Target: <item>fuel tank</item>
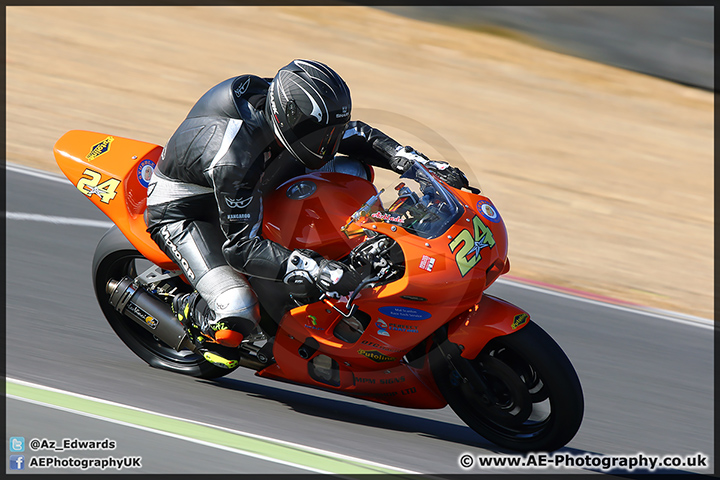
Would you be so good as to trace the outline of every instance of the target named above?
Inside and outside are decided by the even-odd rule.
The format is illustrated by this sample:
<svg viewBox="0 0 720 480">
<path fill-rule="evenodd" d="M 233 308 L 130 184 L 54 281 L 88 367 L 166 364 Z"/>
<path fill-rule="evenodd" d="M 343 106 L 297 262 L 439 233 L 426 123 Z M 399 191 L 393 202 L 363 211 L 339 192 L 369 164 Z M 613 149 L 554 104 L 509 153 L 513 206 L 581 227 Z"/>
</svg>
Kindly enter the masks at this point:
<svg viewBox="0 0 720 480">
<path fill-rule="evenodd" d="M 311 249 L 331 259 L 339 259 L 348 254 L 351 249 L 361 242 L 362 236 L 349 238 L 339 229 L 347 224 L 350 216 L 362 206 L 364 202 L 378 192 L 371 182 L 355 176 L 339 173 L 313 173 L 293 178 L 286 182 L 264 197 L 264 213 L 263 236 L 290 249 Z"/>
</svg>

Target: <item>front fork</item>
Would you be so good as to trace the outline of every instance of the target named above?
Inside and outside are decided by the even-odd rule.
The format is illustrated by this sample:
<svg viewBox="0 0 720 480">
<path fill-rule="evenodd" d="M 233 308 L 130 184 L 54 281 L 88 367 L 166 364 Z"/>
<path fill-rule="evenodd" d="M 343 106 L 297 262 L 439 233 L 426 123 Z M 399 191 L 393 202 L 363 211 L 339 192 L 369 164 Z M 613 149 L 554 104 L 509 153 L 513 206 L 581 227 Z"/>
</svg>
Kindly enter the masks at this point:
<svg viewBox="0 0 720 480">
<path fill-rule="evenodd" d="M 468 384 L 486 400 L 491 403 L 496 403 L 497 399 L 488 384 L 486 378 L 477 371 L 471 363 L 480 353 L 490 340 L 499 336 L 512 334 L 525 326 L 529 321 L 529 315 L 521 309 L 503 300 L 485 294 L 479 303 L 472 308 L 456 317 L 441 329 L 436 332 L 434 338 L 439 350 L 452 372 L 456 373 L 463 384 Z"/>
<path fill-rule="evenodd" d="M 470 360 L 463 358 L 461 346 L 453 343 L 447 340 L 447 336 L 446 327 L 443 327 L 433 335 L 436 344 L 443 358 L 449 366 L 451 373 L 456 375 L 460 383 L 468 385 L 476 392 L 481 395 L 486 402 L 493 404 L 497 402 L 497 398 L 488 384 L 484 376 L 480 374 L 472 365 Z"/>
</svg>

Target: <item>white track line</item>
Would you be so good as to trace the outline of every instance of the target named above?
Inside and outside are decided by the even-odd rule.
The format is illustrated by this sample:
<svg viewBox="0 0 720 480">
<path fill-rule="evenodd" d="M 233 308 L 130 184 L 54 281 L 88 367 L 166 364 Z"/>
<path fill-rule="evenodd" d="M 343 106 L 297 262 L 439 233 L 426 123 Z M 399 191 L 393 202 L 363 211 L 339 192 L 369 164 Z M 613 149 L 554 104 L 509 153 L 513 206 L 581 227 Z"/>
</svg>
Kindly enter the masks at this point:
<svg viewBox="0 0 720 480">
<path fill-rule="evenodd" d="M 19 212 L 6 212 L 6 218 L 10 220 L 22 220 L 44 222 L 62 225 L 84 226 L 102 228 L 108 228 L 112 226 L 113 222 L 78 218 L 66 217 Z M 8 171 L 60 183 L 67 186 L 72 186 L 68 179 L 63 176 L 54 173 L 15 164 L 6 164 L 6 170 Z"/>
<path fill-rule="evenodd" d="M 715 324 L 713 320 L 683 314 L 676 312 L 641 307 L 637 308 L 623 306 L 591 299 L 566 293 L 509 280 L 501 278 L 496 283 L 503 284 L 568 299 L 587 303 L 599 306 L 618 310 L 662 319 L 680 324 L 692 326 L 710 330 L 715 329 Z M 6 164 L 6 170 L 59 182 L 69 185 L 69 182 L 61 176 L 28 167 L 12 164 Z M 106 222 L 99 222 L 106 226 L 112 225 Z M 97 222 L 88 219 L 87 222 Z M 95 224 L 90 226 L 100 226 L 99 224 Z M 39 214 L 37 217 L 46 217 Z M 83 220 L 81 219 L 68 219 L 71 220 Z"/>
<path fill-rule="evenodd" d="M 164 436 L 205 446 L 255 458 L 266 461 L 293 467 L 299 469 L 322 474 L 329 474 L 333 473 L 297 464 L 239 449 L 209 442 L 169 432 L 106 417 L 82 411 L 22 397 L 10 394 L 6 394 L 7 398 L 18 400 L 23 402 L 37 405 L 102 421 L 140 430 Z"/>
<path fill-rule="evenodd" d="M 20 212 L 6 212 L 7 219 L 12 220 L 19 220 L 43 222 L 51 223 L 61 225 L 87 226 L 89 227 L 108 228 L 112 226 L 113 222 L 88 219 L 45 215 Z"/>
<path fill-rule="evenodd" d="M 64 184 L 68 186 L 72 186 L 68 179 L 63 176 L 50 172 L 19 165 L 7 163 L 6 166 L 6 170 L 9 171 L 26 175 L 40 178 Z"/>
<path fill-rule="evenodd" d="M 658 318 L 676 323 L 712 330 L 716 327 L 713 320 L 683 314 L 676 312 L 653 309 L 649 307 L 630 307 L 592 299 L 553 290 L 549 288 L 545 288 L 505 279 L 500 278 L 495 283 L 506 285 L 550 295 L 603 307 L 636 314 Z"/>
<path fill-rule="evenodd" d="M 43 385 L 7 376 L 6 381 L 16 384 L 53 392 L 99 403 L 136 411 L 156 416 L 226 431 L 233 434 L 293 448 L 304 452 L 315 453 L 334 458 L 346 460 L 364 465 L 386 469 L 405 474 L 419 474 L 419 472 L 404 469 L 361 458 L 343 454 L 253 433 L 170 415 L 99 398 Z M 95 417 L 105 420 L 109 420 L 115 423 L 122 423 L 132 427 L 154 431 L 148 428 L 104 417 Z M 45 403 L 12 395 L 6 395 L 9 397 L 39 403 Z M 217 446 L 215 444 L 203 443 L 217 448 L 232 449 L 232 447 Z M 165 434 L 169 436 L 176 435 L 167 432 L 157 431 L 155 433 Z M 186 440 L 201 443 L 202 441 L 187 437 Z M 293 464 L 285 463 L 300 468 L 308 469 L 308 467 Z M 62 410 L 66 407 L 55 406 L 51 404 L 45 404 Z M 278 460 L 266 457 L 265 460 L 272 461 Z M 235 453 L 247 454 L 242 450 Z M 88 416 L 95 415 L 83 411 Z M 75 412 L 82 412 L 79 410 L 71 410 Z"/>
</svg>

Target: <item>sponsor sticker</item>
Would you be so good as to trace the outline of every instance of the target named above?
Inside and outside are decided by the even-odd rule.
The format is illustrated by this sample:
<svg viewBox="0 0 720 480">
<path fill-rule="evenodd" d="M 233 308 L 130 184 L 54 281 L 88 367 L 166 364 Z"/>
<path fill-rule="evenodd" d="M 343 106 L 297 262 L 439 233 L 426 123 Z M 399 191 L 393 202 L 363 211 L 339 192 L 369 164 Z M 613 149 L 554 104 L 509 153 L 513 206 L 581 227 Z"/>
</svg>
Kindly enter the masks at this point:
<svg viewBox="0 0 720 480">
<path fill-rule="evenodd" d="M 383 343 L 384 344 L 377 343 L 370 340 L 363 340 L 362 339 L 361 344 L 369 346 L 379 350 L 382 350 L 393 353 L 396 353 L 402 351 L 399 349 L 390 347 Z"/>
<path fill-rule="evenodd" d="M 114 140 L 113 136 L 108 136 L 102 141 L 96 144 L 92 147 L 90 152 L 86 156 L 87 161 L 93 161 L 98 157 L 108 152 L 111 144 Z"/>
<path fill-rule="evenodd" d="M 148 326 L 152 329 L 156 329 L 158 323 L 157 319 L 153 318 L 153 317 L 148 315 L 148 316 L 145 317 L 145 321 Z"/>
<path fill-rule="evenodd" d="M 386 316 L 405 320 L 418 321 L 427 319 L 433 316 L 428 312 L 416 308 L 397 306 L 385 306 L 378 309 L 380 313 Z"/>
<path fill-rule="evenodd" d="M 402 223 L 404 219 L 400 216 L 395 216 L 382 212 L 376 212 L 371 215 L 371 217 L 384 221 L 389 222 Z"/>
<path fill-rule="evenodd" d="M 153 317 L 139 307 L 132 303 L 127 303 L 127 309 L 134 313 L 138 318 L 143 319 L 146 324 L 152 329 L 155 330 L 158 324 L 158 320 Z"/>
<path fill-rule="evenodd" d="M 376 383 L 375 379 L 371 378 L 367 378 L 357 377 L 355 375 L 354 380 L 356 384 L 361 384 L 365 383 L 374 384 Z"/>
<path fill-rule="evenodd" d="M 412 325 L 407 325 L 390 322 L 387 329 L 391 331 L 396 331 L 406 333 L 417 333 L 419 332 L 418 328 Z"/>
<path fill-rule="evenodd" d="M 378 319 L 376 323 L 376 327 L 378 328 L 378 335 L 385 336 L 389 336 L 389 334 L 387 330 L 388 326 L 386 322 L 385 323 L 382 319 Z"/>
<path fill-rule="evenodd" d="M 402 298 L 402 299 L 414 301 L 418 301 L 422 302 L 423 301 L 427 301 L 427 299 L 423 297 L 408 295 L 404 295 L 400 297 Z"/>
<path fill-rule="evenodd" d="M 139 165 L 137 169 L 137 176 L 140 183 L 143 187 L 148 188 L 149 184 L 151 178 L 155 167 L 155 163 L 151 160 L 145 158 Z"/>
<path fill-rule="evenodd" d="M 382 319 L 378 319 L 375 324 L 378 329 L 378 335 L 385 336 L 390 336 L 389 331 L 394 331 L 406 333 L 417 333 L 419 332 L 418 328 L 412 325 L 408 325 L 400 324 L 392 322 L 386 322 Z"/>
<path fill-rule="evenodd" d="M 431 272 L 434 266 L 436 259 L 428 256 L 429 255 L 423 255 L 419 267 L 424 270 Z"/>
<path fill-rule="evenodd" d="M 526 323 L 529 317 L 528 314 L 522 313 L 524 314 L 519 314 L 515 316 L 512 324 L 511 327 L 514 330 Z"/>
<path fill-rule="evenodd" d="M 405 382 L 405 377 L 403 376 L 398 376 L 400 377 L 390 378 L 381 378 L 380 380 L 380 384 L 392 384 Z"/>
<path fill-rule="evenodd" d="M 484 217 L 492 222 L 497 223 L 501 221 L 501 218 L 499 214 L 492 204 L 487 200 L 481 200 L 477 202 L 477 209 L 480 214 Z"/>
<path fill-rule="evenodd" d="M 384 362 L 388 362 L 396 360 L 396 358 L 384 354 L 376 350 L 370 350 L 358 349 L 358 353 L 369 358 L 374 361 L 379 363 Z"/>
<path fill-rule="evenodd" d="M 405 377 L 403 376 L 388 378 L 379 378 L 376 383 L 376 378 L 366 378 L 354 376 L 355 383 L 358 384 L 364 383 L 375 384 L 377 383 L 383 385 L 391 385 L 404 382 L 406 381 Z"/>
</svg>

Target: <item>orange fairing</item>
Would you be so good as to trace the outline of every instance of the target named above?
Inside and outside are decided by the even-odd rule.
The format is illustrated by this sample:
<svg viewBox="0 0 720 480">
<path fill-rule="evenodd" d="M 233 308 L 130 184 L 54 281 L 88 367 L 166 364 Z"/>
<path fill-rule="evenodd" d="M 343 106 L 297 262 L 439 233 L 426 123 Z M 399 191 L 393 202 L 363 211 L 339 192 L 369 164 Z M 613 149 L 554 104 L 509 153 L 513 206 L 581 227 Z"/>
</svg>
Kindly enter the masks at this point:
<svg viewBox="0 0 720 480">
<path fill-rule="evenodd" d="M 403 274 L 392 282 L 361 290 L 353 302 L 357 310 L 354 315 L 348 312 L 345 298 L 299 306 L 286 313 L 275 341 L 274 353 L 276 364 L 261 371 L 258 375 L 339 390 L 384 403 L 419 408 L 441 408 L 443 404 L 432 382 L 424 383 L 430 376 L 427 371 L 415 370 L 402 360 L 419 343 L 432 338 L 433 333 L 450 319 L 450 341 L 462 344 L 468 352 L 478 352 L 490 338 L 522 327 L 528 316 L 518 309 L 490 298 L 481 300 L 485 288 L 507 267 L 507 233 L 501 219 L 486 197 L 454 190 L 457 200 L 446 229 L 422 236 L 405 227 L 398 210 L 383 210 L 391 203 L 368 201 L 377 192 L 367 181 L 323 173 L 295 178 L 277 190 L 266 205 L 266 235 L 292 248 L 313 248 L 332 258 L 340 258 L 368 235 L 381 234 L 391 238 L 402 251 Z M 320 362 L 334 362 L 335 378 L 323 380 L 313 377 L 313 365 L 318 357 Z M 314 354 L 305 361 L 298 361 L 298 352 L 304 345 L 313 345 Z M 348 216 L 367 202 L 373 206 L 348 224 Z M 346 335 L 348 324 L 364 319 L 363 326 L 353 335 Z M 351 224 L 359 235 L 338 235 L 340 227 Z M 403 190 L 390 187 L 391 196 Z M 352 181 L 352 190 L 340 185 Z M 321 217 L 331 228 L 322 227 Z"/>
<path fill-rule="evenodd" d="M 143 214 L 146 206 L 147 186 L 149 179 L 163 148 L 153 144 L 101 133 L 74 130 L 66 133 L 54 145 L 54 154 L 58 165 L 68 179 L 118 226 L 123 233 L 144 256 L 161 267 L 174 270 L 179 269 L 158 247 L 147 234 Z"/>
<path fill-rule="evenodd" d="M 343 392 L 377 402 L 416 408 L 441 408 L 446 404 L 433 380 L 427 358 L 417 357 L 429 348 L 435 331 L 447 324 L 449 341 L 463 346 L 462 356 L 473 359 L 491 338 L 516 331 L 529 321 L 528 315 L 516 307 L 482 293 L 507 267 L 507 232 L 498 212 L 487 197 L 442 186 L 418 164 L 387 188 L 379 191 L 368 180 L 340 173 L 315 173 L 293 178 L 264 197 L 263 236 L 289 248 L 308 248 L 332 259 L 344 259 L 361 242 L 383 241 L 383 258 L 372 265 L 392 274 L 358 292 L 351 309 L 347 297 L 315 302 L 290 309 L 281 320 L 273 348 L 275 363 L 258 372 L 260 376 L 281 379 Z M 75 187 L 105 213 L 147 259 L 165 269 L 179 269 L 150 239 L 143 216 L 149 179 L 163 149 L 157 145 L 88 131 L 70 131 L 58 140 L 53 151 L 59 166 Z M 235 346 L 241 339 L 217 337 L 217 342 Z"/>
<path fill-rule="evenodd" d="M 448 323 L 448 340 L 463 347 L 462 356 L 469 359 L 475 358 L 490 340 L 496 337 L 512 333 L 524 327 L 529 321 L 529 315 L 523 310 L 505 301 L 485 294 L 478 304 L 459 315 Z"/>
</svg>

